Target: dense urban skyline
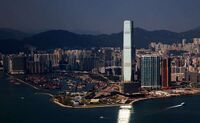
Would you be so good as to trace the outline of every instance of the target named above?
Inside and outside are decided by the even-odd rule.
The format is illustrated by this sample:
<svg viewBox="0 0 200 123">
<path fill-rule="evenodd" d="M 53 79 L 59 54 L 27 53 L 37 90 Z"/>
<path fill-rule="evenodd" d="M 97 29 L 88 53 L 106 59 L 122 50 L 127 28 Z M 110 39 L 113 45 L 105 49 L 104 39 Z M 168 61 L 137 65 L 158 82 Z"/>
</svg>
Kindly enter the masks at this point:
<svg viewBox="0 0 200 123">
<path fill-rule="evenodd" d="M 53 0 L 28 0 L 30 1 L 22 0 L 18 1 L 10 0 L 0 0 L 0 27 L 4 27 L 18 29 L 24 31 L 42 31 L 50 29 L 65 29 L 76 32 L 87 33 L 110 33 L 122 31 L 122 26 L 118 26 L 126 19 L 136 20 L 136 27 L 140 27 L 151 30 L 161 29 L 165 29 L 179 32 L 194 28 L 199 26 L 200 17 L 199 16 L 199 9 L 200 1 L 194 0 L 191 2 L 187 0 L 154 0 L 150 1 L 146 0 L 126 0 L 128 1 L 118 0 L 101 1 L 95 0 L 61 0 L 57 1 Z"/>
<path fill-rule="evenodd" d="M 200 108 L 199 104 L 200 100 L 200 22 L 199 10 L 200 1 L 196 0 L 191 1 L 185 0 L 85 0 L 22 0 L 18 1 L 10 0 L 0 0 L 0 100 L 0 121 L 3 123 L 27 123 L 44 122 L 53 123 L 58 122 L 81 123 L 91 123 L 95 122 L 104 123 L 164 123 L 179 122 L 183 123 L 200 122 Z"/>
</svg>

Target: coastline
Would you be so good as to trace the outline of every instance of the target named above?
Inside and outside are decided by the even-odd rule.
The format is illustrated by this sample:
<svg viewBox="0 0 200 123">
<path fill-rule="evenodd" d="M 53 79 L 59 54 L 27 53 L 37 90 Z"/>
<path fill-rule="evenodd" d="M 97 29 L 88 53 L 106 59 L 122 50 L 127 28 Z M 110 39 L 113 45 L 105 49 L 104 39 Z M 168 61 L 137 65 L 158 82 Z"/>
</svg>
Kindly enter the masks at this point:
<svg viewBox="0 0 200 123">
<path fill-rule="evenodd" d="M 34 93 L 40 95 L 45 95 L 49 96 L 53 98 L 55 96 L 53 94 L 40 92 L 41 93 Z"/>
<path fill-rule="evenodd" d="M 15 77 L 16 80 L 29 86 L 37 90 L 41 90 L 39 88 L 28 83 L 23 80 L 16 78 Z"/>
<path fill-rule="evenodd" d="M 78 106 L 71 106 L 65 105 L 59 102 L 55 99 L 52 100 L 54 103 L 62 107 L 66 108 L 77 109 L 81 109 L 94 108 L 98 108 L 113 107 L 118 107 L 127 105 L 131 105 L 131 106 L 138 102 L 148 100 L 157 99 L 168 98 L 177 97 L 184 96 L 195 95 L 199 95 L 200 93 L 200 92 L 192 94 L 187 94 L 172 96 L 168 96 L 164 97 L 166 96 L 160 97 L 151 97 L 139 98 L 134 100 L 127 104 L 118 104 L 104 105 L 105 104 L 98 105 L 94 105 Z"/>
<path fill-rule="evenodd" d="M 132 101 L 128 104 L 132 105 L 137 102 L 148 100 L 157 99 L 170 98 L 176 97 L 187 96 L 191 96 L 200 95 L 200 92 L 192 94 L 186 94 L 173 96 L 161 97 L 150 97 L 138 99 Z"/>
<path fill-rule="evenodd" d="M 33 88 L 33 89 L 40 90 L 38 87 L 32 85 L 27 82 L 26 82 L 23 80 L 8 74 L 6 75 L 9 77 L 14 77 L 12 78 L 18 81 L 29 86 Z"/>
<path fill-rule="evenodd" d="M 56 99 L 55 98 L 53 94 L 49 93 L 46 93 L 40 92 L 34 94 L 45 95 L 46 95 L 52 98 L 49 100 L 51 101 L 55 104 L 59 106 L 64 108 L 77 109 L 81 109 L 96 108 L 114 107 L 118 107 L 126 105 L 133 105 L 137 102 L 146 100 L 155 99 L 169 98 L 174 97 L 181 96 L 192 95 L 196 95 L 200 94 L 200 89 L 198 89 L 199 91 L 194 93 L 186 94 L 181 94 L 174 96 L 175 95 L 170 96 L 166 96 L 152 97 L 147 97 L 135 99 L 130 102 L 131 103 L 125 104 L 114 104 L 108 105 L 104 104 L 94 105 L 96 104 L 92 105 L 88 105 L 76 106 L 65 105 L 61 103 Z M 25 81 L 18 78 L 14 77 L 10 75 L 7 76 L 12 77 L 16 80 L 33 88 L 37 90 L 41 90 L 41 89 L 30 84 L 26 82 Z"/>
<path fill-rule="evenodd" d="M 55 99 L 52 99 L 53 102 L 58 105 L 64 108 L 77 109 L 84 109 L 95 108 L 99 108 L 112 107 L 117 107 L 125 105 L 129 105 L 127 104 L 120 104 L 106 105 L 90 105 L 76 106 L 71 106 L 65 105 L 59 102 Z"/>
<path fill-rule="evenodd" d="M 55 99 L 53 94 L 47 93 L 37 92 L 39 93 L 35 93 L 35 94 L 44 95 L 50 96 L 51 98 L 50 100 L 55 104 L 61 107 L 74 109 L 87 108 L 96 108 L 111 107 L 118 107 L 124 105 L 128 105 L 126 104 L 120 104 L 106 105 L 93 105 L 79 106 L 73 106 L 65 105 L 59 102 Z M 21 79 L 15 77 L 8 74 L 6 74 L 10 77 L 14 77 L 12 78 L 20 82 L 33 88 L 33 89 L 40 90 L 41 90 L 41 89 L 28 83 Z"/>
</svg>

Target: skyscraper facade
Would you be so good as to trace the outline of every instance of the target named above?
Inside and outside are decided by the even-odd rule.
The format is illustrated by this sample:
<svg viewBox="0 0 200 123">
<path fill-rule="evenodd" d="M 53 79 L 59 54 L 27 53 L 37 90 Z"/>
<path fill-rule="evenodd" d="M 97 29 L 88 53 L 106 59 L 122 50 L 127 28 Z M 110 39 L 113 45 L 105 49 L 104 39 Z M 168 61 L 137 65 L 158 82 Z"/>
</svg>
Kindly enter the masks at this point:
<svg viewBox="0 0 200 123">
<path fill-rule="evenodd" d="M 160 57 L 156 55 L 143 55 L 141 59 L 141 84 L 143 86 L 141 87 L 154 89 L 161 88 L 160 71 L 160 67 L 161 57 Z"/>
<path fill-rule="evenodd" d="M 162 58 L 161 65 L 161 75 L 162 87 L 164 88 L 168 88 L 169 86 L 169 84 L 171 80 L 171 59 L 169 58 Z"/>
<path fill-rule="evenodd" d="M 125 20 L 124 23 L 123 41 L 123 65 L 122 63 L 123 72 L 122 77 L 123 75 L 123 82 L 127 83 L 132 81 L 133 79 L 133 73 L 132 71 L 134 70 L 133 66 L 134 56 L 134 52 L 132 51 L 133 41 L 132 42 L 133 38 L 133 22 L 129 20 Z"/>
</svg>

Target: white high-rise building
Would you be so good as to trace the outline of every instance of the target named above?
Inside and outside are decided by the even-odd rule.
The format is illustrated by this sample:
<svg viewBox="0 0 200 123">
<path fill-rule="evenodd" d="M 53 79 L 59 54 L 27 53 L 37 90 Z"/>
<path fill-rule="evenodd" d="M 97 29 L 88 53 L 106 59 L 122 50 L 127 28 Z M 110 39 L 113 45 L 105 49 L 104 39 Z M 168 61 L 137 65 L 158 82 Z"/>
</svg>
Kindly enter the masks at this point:
<svg viewBox="0 0 200 123">
<path fill-rule="evenodd" d="M 132 45 L 133 41 L 132 43 L 133 37 L 133 21 L 127 20 L 125 20 L 124 23 L 123 41 L 123 65 L 122 63 L 123 71 L 123 75 L 122 73 L 123 78 L 123 82 L 131 82 L 133 78 L 133 76 L 134 76 L 132 71 L 134 70 L 133 65 L 134 59 L 134 55 L 133 55 L 134 53 L 132 48 L 133 44 Z"/>
</svg>

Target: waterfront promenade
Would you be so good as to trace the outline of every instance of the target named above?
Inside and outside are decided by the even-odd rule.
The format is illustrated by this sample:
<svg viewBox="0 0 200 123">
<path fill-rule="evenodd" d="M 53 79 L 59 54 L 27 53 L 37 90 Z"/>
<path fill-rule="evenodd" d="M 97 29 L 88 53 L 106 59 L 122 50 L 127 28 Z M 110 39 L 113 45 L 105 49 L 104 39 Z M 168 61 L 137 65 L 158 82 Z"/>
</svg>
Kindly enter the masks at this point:
<svg viewBox="0 0 200 123">
<path fill-rule="evenodd" d="M 41 93 L 39 92 L 34 94 L 45 95 L 50 96 L 51 98 L 50 100 L 57 105 L 58 105 L 65 108 L 94 108 L 111 107 L 118 107 L 124 105 L 132 105 L 137 102 L 140 101 L 152 99 L 161 98 L 167 98 L 176 96 L 191 95 L 200 94 L 200 89 L 172 89 L 174 90 L 170 90 L 170 92 L 176 92 L 176 94 L 170 94 L 169 92 L 167 95 L 165 91 L 153 91 L 148 93 L 151 94 L 146 96 L 146 97 L 139 98 L 129 99 L 130 102 L 129 103 L 121 104 L 94 104 L 80 105 L 74 106 L 70 105 L 66 105 L 58 101 L 55 97 L 56 96 L 50 93 Z M 43 90 L 39 88 L 34 86 L 29 83 L 22 80 L 18 78 L 13 78 L 16 80 L 19 82 L 20 82 L 29 86 L 37 90 Z"/>
</svg>

